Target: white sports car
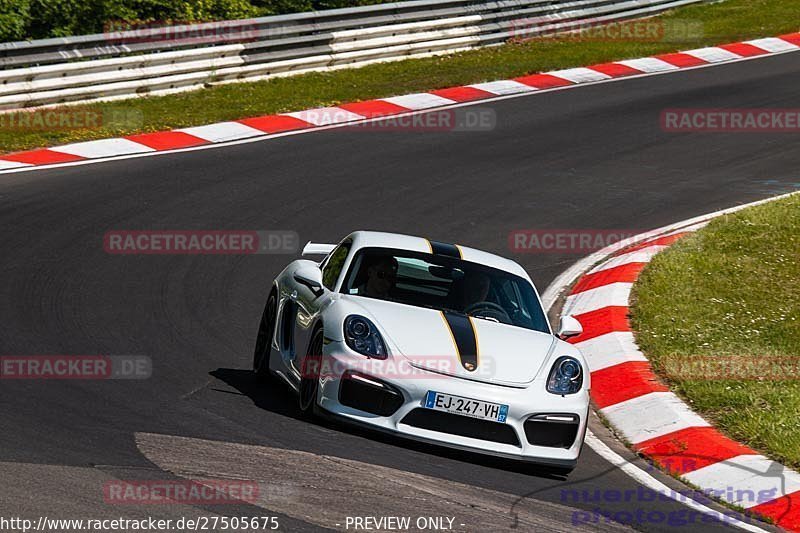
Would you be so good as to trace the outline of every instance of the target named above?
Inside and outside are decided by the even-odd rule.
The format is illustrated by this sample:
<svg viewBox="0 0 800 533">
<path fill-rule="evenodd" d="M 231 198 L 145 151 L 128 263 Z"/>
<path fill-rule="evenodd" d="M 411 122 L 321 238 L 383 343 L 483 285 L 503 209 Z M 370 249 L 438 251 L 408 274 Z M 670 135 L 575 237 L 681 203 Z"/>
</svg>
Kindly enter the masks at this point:
<svg viewBox="0 0 800 533">
<path fill-rule="evenodd" d="M 274 281 L 261 320 L 254 356 L 253 369 L 259 376 L 278 375 L 298 393 L 300 409 L 305 413 L 321 412 L 410 438 L 461 449 L 544 464 L 566 474 L 577 462 L 585 434 L 589 404 L 589 372 L 580 351 L 562 339 L 581 333 L 581 325 L 572 317 L 563 317 L 558 335 L 552 332 L 537 293 L 526 271 L 513 261 L 475 249 L 399 234 L 357 231 L 336 245 L 307 243 L 302 255 L 325 255 L 320 263 L 302 259 L 291 262 Z"/>
</svg>

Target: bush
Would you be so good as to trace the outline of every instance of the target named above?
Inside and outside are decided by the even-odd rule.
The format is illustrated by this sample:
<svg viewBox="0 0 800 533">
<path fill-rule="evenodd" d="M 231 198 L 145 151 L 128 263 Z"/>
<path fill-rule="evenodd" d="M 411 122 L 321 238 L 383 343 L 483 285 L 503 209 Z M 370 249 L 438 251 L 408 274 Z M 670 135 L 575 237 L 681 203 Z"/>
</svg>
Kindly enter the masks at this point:
<svg viewBox="0 0 800 533">
<path fill-rule="evenodd" d="M 320 10 L 325 9 L 329 9 L 349 7 L 386 3 L 386 0 L 316 0 L 314 3 L 314 9 Z"/>
<path fill-rule="evenodd" d="M 253 0 L 253 4 L 259 9 L 259 15 L 263 16 L 310 11 L 315 9 L 313 0 Z"/>
<path fill-rule="evenodd" d="M 0 40 L 4 42 L 24 39 L 27 35 L 27 23 L 30 19 L 30 0 L 0 0 Z"/>
<path fill-rule="evenodd" d="M 261 16 L 381 3 L 387 0 L 0 0 L 0 41 L 8 41 L 98 33 L 103 32 L 109 23 L 127 22 L 136 24 L 145 23 L 192 22 L 240 19 Z"/>
</svg>

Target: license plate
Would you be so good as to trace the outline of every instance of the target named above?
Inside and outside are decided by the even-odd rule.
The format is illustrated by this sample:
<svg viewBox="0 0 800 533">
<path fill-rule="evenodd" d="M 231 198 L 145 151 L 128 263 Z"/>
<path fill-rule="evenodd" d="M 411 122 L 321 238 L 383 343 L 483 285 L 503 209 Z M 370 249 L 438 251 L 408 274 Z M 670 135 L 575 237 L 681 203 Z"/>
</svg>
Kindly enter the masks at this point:
<svg viewBox="0 0 800 533">
<path fill-rule="evenodd" d="M 508 405 L 499 404 L 477 400 L 441 393 L 434 391 L 428 391 L 425 400 L 425 408 L 482 419 L 505 423 L 507 418 L 508 410 Z"/>
</svg>

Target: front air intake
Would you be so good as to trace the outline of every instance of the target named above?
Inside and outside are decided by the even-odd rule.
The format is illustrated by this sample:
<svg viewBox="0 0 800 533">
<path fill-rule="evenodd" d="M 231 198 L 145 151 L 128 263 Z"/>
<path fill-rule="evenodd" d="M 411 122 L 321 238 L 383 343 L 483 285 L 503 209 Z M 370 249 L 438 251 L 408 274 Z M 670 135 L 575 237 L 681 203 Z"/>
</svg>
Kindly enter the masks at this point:
<svg viewBox="0 0 800 533">
<path fill-rule="evenodd" d="M 400 423 L 423 429 L 504 444 L 521 446 L 515 430 L 507 424 L 490 421 L 423 408 L 418 408 L 413 410 L 402 419 Z"/>
<path fill-rule="evenodd" d="M 394 387 L 380 380 L 355 372 L 349 371 L 342 375 L 339 391 L 339 402 L 343 405 L 372 414 L 382 416 L 391 416 L 403 405 L 403 397 L 401 392 Z"/>
<path fill-rule="evenodd" d="M 525 421 L 524 428 L 527 441 L 532 445 L 538 446 L 569 449 L 576 439 L 580 423 L 580 416 L 572 414 L 546 413 L 548 414 L 537 414 L 530 417 Z"/>
</svg>

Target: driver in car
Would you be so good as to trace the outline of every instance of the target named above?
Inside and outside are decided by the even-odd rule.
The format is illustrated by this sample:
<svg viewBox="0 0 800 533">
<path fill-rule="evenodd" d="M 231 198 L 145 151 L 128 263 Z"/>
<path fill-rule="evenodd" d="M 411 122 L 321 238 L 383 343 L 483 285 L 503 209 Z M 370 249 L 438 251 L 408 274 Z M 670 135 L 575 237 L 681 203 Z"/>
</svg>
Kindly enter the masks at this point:
<svg viewBox="0 0 800 533">
<path fill-rule="evenodd" d="M 393 256 L 379 256 L 377 257 L 370 257 L 366 267 L 367 276 L 365 282 L 358 287 L 357 294 L 362 296 L 366 296 L 379 299 L 389 299 L 390 292 L 394 288 L 397 276 L 398 262 Z"/>
<path fill-rule="evenodd" d="M 463 309 L 468 309 L 473 305 L 477 303 L 487 301 L 490 288 L 490 278 L 486 275 L 480 272 L 470 271 L 466 271 L 464 278 L 464 288 L 463 292 L 464 298 L 463 305 Z"/>
</svg>

